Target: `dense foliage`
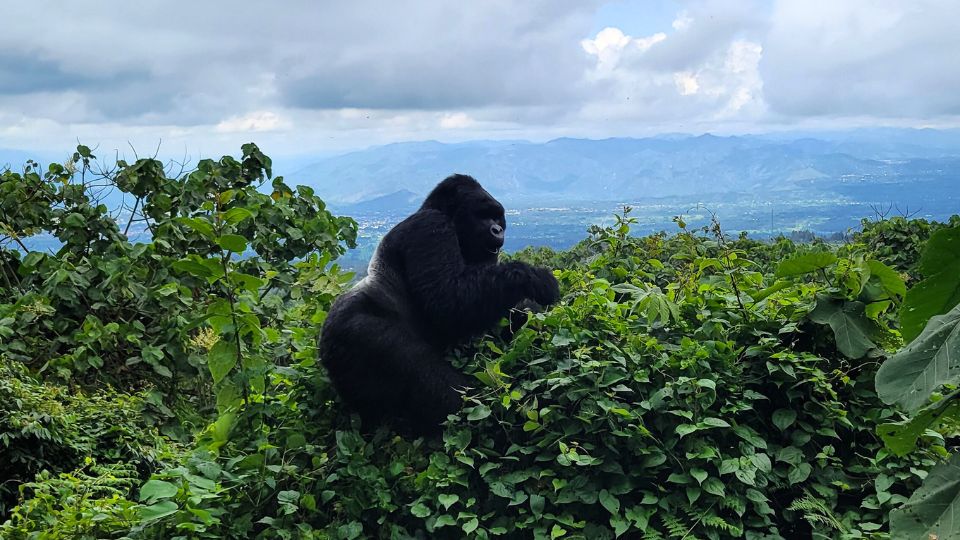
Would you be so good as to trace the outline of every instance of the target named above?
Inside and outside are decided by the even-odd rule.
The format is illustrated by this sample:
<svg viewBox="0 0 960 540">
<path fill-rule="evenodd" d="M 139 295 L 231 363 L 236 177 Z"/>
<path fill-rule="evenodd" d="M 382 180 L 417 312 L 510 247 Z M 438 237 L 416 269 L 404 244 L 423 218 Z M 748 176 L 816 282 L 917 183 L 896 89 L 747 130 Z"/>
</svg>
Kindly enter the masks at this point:
<svg viewBox="0 0 960 540">
<path fill-rule="evenodd" d="M 929 480 L 900 511 L 933 467 L 946 457 L 956 421 L 941 421 L 943 407 L 955 412 L 956 392 L 930 404 L 955 383 L 952 364 L 922 397 L 897 385 L 902 376 L 874 380 L 883 357 L 901 351 L 887 363 L 915 367 L 942 325 L 957 324 L 953 306 L 929 307 L 916 287 L 947 289 L 957 228 L 909 221 L 867 223 L 850 244 L 763 242 L 725 236 L 718 223 L 693 231 L 678 217 L 678 233 L 631 237 L 633 219 L 626 208 L 612 227 L 591 227 L 588 238 L 569 251 L 527 250 L 515 256 L 556 268 L 565 296 L 557 307 L 534 316 L 509 344 L 491 334 L 457 351 L 450 359 L 477 379 L 461 413 L 451 418 L 441 440 L 405 440 L 383 429 L 367 434 L 341 409 L 316 357 L 316 337 L 330 303 L 350 282 L 332 261 L 356 239 L 355 223 L 329 214 L 312 190 L 270 179 L 270 160 L 253 145 L 244 145 L 242 159 L 205 160 L 185 175 L 172 175 L 151 158 L 101 171 L 89 149 L 80 147 L 69 164 L 0 173 L 0 220 L 5 238 L 0 264 L 0 538 L 614 538 L 886 538 L 891 527 L 940 528 L 926 503 L 937 487 Z M 119 220 L 96 200 L 103 186 L 129 195 L 129 211 Z M 900 328 L 905 305 L 925 310 L 916 342 L 905 347 Z M 46 230 L 64 243 L 57 254 L 28 251 L 24 239 Z M 131 222 L 150 226 L 150 240 L 130 243 L 127 234 Z M 929 478 L 960 485 L 941 465 Z"/>
</svg>

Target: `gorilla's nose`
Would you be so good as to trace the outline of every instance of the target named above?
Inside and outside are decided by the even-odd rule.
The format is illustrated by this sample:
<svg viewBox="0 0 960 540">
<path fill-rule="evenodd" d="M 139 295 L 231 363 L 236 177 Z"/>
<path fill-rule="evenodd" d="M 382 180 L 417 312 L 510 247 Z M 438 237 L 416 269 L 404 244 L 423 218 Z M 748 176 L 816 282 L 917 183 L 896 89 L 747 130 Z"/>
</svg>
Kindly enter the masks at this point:
<svg viewBox="0 0 960 540">
<path fill-rule="evenodd" d="M 499 225 L 495 223 L 496 224 L 491 225 L 490 229 L 490 233 L 495 237 L 499 239 L 502 239 L 504 235 L 504 228 Z"/>
</svg>

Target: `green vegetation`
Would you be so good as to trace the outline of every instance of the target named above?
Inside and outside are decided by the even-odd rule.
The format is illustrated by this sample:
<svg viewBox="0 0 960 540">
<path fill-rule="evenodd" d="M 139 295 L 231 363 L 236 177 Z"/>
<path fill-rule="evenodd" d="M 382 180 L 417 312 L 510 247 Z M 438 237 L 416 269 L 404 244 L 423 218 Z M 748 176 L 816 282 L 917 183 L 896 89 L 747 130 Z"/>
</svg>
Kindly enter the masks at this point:
<svg viewBox="0 0 960 540">
<path fill-rule="evenodd" d="M 88 148 L 80 146 L 69 164 L 0 174 L 0 496 L 0 539 L 145 538 L 776 538 L 926 538 L 929 530 L 946 539 L 960 533 L 947 516 L 960 492 L 960 462 L 947 462 L 960 417 L 960 310 L 957 304 L 960 225 L 898 220 L 871 222 L 847 245 L 728 238 L 717 224 L 693 231 L 678 217 L 678 233 L 631 237 L 632 216 L 626 208 L 612 227 L 591 227 L 587 239 L 565 253 L 531 248 L 513 256 L 556 268 L 564 296 L 559 306 L 534 316 L 509 344 L 489 335 L 455 352 L 451 359 L 478 381 L 440 440 L 404 440 L 384 430 L 365 434 L 340 408 L 316 356 L 316 339 L 329 304 L 351 280 L 334 262 L 357 238 L 353 220 L 332 216 L 312 190 L 271 179 L 271 161 L 251 143 L 239 159 L 203 160 L 190 174 L 170 177 L 159 161 L 144 159 L 103 170 Z M 124 191 L 133 212 L 119 222 L 96 199 L 104 188 Z M 27 251 L 21 240 L 46 231 L 64 242 L 57 254 Z M 150 243 L 130 243 L 125 232 L 138 219 L 151 227 Z"/>
</svg>

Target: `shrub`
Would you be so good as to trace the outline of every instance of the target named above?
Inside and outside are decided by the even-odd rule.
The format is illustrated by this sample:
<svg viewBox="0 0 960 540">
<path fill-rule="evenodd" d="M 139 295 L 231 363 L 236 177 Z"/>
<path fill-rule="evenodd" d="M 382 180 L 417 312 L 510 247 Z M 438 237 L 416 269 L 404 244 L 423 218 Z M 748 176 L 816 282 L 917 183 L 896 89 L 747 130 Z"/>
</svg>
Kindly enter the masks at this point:
<svg viewBox="0 0 960 540">
<path fill-rule="evenodd" d="M 317 359 L 316 338 L 330 304 L 351 279 L 333 261 L 356 237 L 356 223 L 330 215 L 312 190 L 272 179 L 269 196 L 257 190 L 270 178 L 271 161 L 253 145 L 244 145 L 242 159 L 201 160 L 196 170 L 172 179 L 155 160 L 142 160 L 93 175 L 133 198 L 133 213 L 121 224 L 97 200 L 89 180 L 96 158 L 80 146 L 70 165 L 0 174 L 0 208 L 8 241 L 0 253 L 0 413 L 0 442 L 6 445 L 0 471 L 15 471 L 5 484 L 9 520 L 0 529 L 4 538 L 614 538 L 705 538 L 888 537 L 888 517 L 946 452 L 942 435 L 920 430 L 913 454 L 895 456 L 874 433 L 878 424 L 910 426 L 901 413 L 878 400 L 873 380 L 880 357 L 902 346 L 897 315 L 907 289 L 898 271 L 873 257 L 887 241 L 839 246 L 822 242 L 798 245 L 785 238 L 766 243 L 726 236 L 717 222 L 693 231 L 678 217 L 679 233 L 632 237 L 629 209 L 566 253 L 532 249 L 517 255 L 557 266 L 565 297 L 558 306 L 533 316 L 509 344 L 489 335 L 452 353 L 451 361 L 477 378 L 460 413 L 451 417 L 441 440 L 404 440 L 385 430 L 365 434 L 342 409 Z M 63 242 L 56 257 L 10 246 L 44 230 Z M 145 224 L 151 231 L 149 241 L 131 243 L 126 235 L 132 222 Z"/>
</svg>

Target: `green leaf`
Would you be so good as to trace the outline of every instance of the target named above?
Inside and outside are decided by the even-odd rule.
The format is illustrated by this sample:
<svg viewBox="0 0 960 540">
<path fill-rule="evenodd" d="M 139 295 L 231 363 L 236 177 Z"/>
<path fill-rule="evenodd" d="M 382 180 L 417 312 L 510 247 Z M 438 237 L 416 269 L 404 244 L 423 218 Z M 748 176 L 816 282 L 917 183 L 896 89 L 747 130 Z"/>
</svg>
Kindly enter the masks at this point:
<svg viewBox="0 0 960 540">
<path fill-rule="evenodd" d="M 223 215 L 223 219 L 228 223 L 232 225 L 236 225 L 244 220 L 253 216 L 253 213 L 245 208 L 239 207 L 228 209 Z"/>
<path fill-rule="evenodd" d="M 723 482 L 719 479 L 715 477 L 710 477 L 703 483 L 702 487 L 705 492 L 721 497 L 725 497 L 725 491 Z"/>
<path fill-rule="evenodd" d="M 700 425 L 712 427 L 730 427 L 730 424 L 726 421 L 719 418 L 711 417 L 707 417 L 702 420 L 699 424 Z"/>
<path fill-rule="evenodd" d="M 735 477 L 743 483 L 749 485 L 755 485 L 756 480 L 755 479 L 756 473 L 756 469 L 742 469 L 742 468 L 735 471 L 734 472 Z"/>
<path fill-rule="evenodd" d="M 351 521 L 351 522 L 338 527 L 337 530 L 339 537 L 345 540 L 353 540 L 360 537 L 363 532 L 363 527 L 361 523 L 356 521 Z"/>
<path fill-rule="evenodd" d="M 630 528 L 630 521 L 618 515 L 611 515 L 609 522 L 614 530 L 614 536 L 619 537 Z"/>
<path fill-rule="evenodd" d="M 251 292 L 256 292 L 266 284 L 266 280 L 262 279 L 258 277 L 240 272 L 232 271 L 228 276 L 230 281 L 238 285 L 244 289 Z"/>
<path fill-rule="evenodd" d="M 755 489 L 747 489 L 745 493 L 748 500 L 759 503 L 763 502 L 767 502 L 769 500 L 764 494 L 759 491 Z"/>
<path fill-rule="evenodd" d="M 432 513 L 429 507 L 428 507 L 421 502 L 417 502 L 411 509 L 411 513 L 415 516 L 421 518 L 425 518 Z"/>
<path fill-rule="evenodd" d="M 895 455 L 902 456 L 908 454 L 916 447 L 916 442 L 929 429 L 934 429 L 946 418 L 957 418 L 960 414 L 960 391 L 955 391 L 944 398 L 917 411 L 908 419 L 901 422 L 879 424 L 876 429 L 877 434 L 882 438 L 885 444 Z"/>
<path fill-rule="evenodd" d="M 237 355 L 236 344 L 224 339 L 220 339 L 211 349 L 208 354 L 207 364 L 212 376 L 214 384 L 218 384 L 236 365 L 238 360 Z"/>
<path fill-rule="evenodd" d="M 908 291 L 900 312 L 900 321 L 903 337 L 908 342 L 920 335 L 928 321 L 934 316 L 946 313 L 960 303 L 960 227 L 939 230 L 930 236 L 920 260 L 919 270 L 925 277 Z"/>
<path fill-rule="evenodd" d="M 31 269 L 35 267 L 44 259 L 45 255 L 43 252 L 35 251 L 30 251 L 24 258 L 22 262 L 23 267 Z"/>
<path fill-rule="evenodd" d="M 701 484 L 706 480 L 708 476 L 707 472 L 701 469 L 697 468 L 690 468 L 690 475 L 695 479 L 696 479 L 699 484 Z"/>
<path fill-rule="evenodd" d="M 216 403 L 218 413 L 223 413 L 238 408 L 241 401 L 241 393 L 235 384 L 228 383 L 220 386 L 220 387 L 216 392 Z"/>
<path fill-rule="evenodd" d="M 897 403 L 909 411 L 914 411 L 928 403 L 933 392 L 937 390 L 944 384 L 956 384 L 960 375 L 960 304 L 947 314 L 934 316 L 920 335 L 906 347 L 885 361 L 877 371 L 875 383 L 877 392 L 882 401 L 889 404 Z"/>
<path fill-rule="evenodd" d="M 277 495 L 278 501 L 279 503 L 292 504 L 298 504 L 300 496 L 300 492 L 295 490 L 286 490 L 280 491 Z"/>
<path fill-rule="evenodd" d="M 804 458 L 803 451 L 799 448 L 791 446 L 782 448 L 776 455 L 777 460 L 793 465 L 798 465 Z"/>
<path fill-rule="evenodd" d="M 179 509 L 176 502 L 167 500 L 148 506 L 140 508 L 140 517 L 143 522 L 150 522 L 175 513 Z"/>
<path fill-rule="evenodd" d="M 754 430 L 747 426 L 740 425 L 733 428 L 735 434 L 755 447 L 765 449 L 767 448 L 767 442 Z"/>
<path fill-rule="evenodd" d="M 452 516 L 448 514 L 443 514 L 438 516 L 435 522 L 435 527 L 439 528 L 445 526 L 453 525 L 456 523 L 456 519 Z"/>
<path fill-rule="evenodd" d="M 879 261 L 869 259 L 866 263 L 868 269 L 870 270 L 871 276 L 877 279 L 883 289 L 891 299 L 895 296 L 902 298 L 906 295 L 906 286 L 902 278 L 896 271 Z"/>
<path fill-rule="evenodd" d="M 80 228 L 86 226 L 86 221 L 85 217 L 81 214 L 77 213 L 69 213 L 63 221 L 63 224 L 70 227 Z"/>
<path fill-rule="evenodd" d="M 697 426 L 690 424 L 681 424 L 676 427 L 675 431 L 680 438 L 684 437 L 684 436 L 695 432 L 698 430 Z"/>
<path fill-rule="evenodd" d="M 213 226 L 209 221 L 204 218 L 197 218 L 181 217 L 174 220 L 177 222 L 188 227 L 204 237 L 210 239 L 214 238 L 214 231 Z"/>
<path fill-rule="evenodd" d="M 170 265 L 176 270 L 187 273 L 202 278 L 210 278 L 213 274 L 208 267 L 194 258 L 177 260 Z"/>
<path fill-rule="evenodd" d="M 791 485 L 805 481 L 809 476 L 812 471 L 812 466 L 808 463 L 800 463 L 789 470 L 788 475 L 788 480 Z"/>
<path fill-rule="evenodd" d="M 459 496 L 456 494 L 440 494 L 437 499 L 444 508 L 444 509 L 448 509 L 454 504 L 459 501 Z"/>
<path fill-rule="evenodd" d="M 824 295 L 818 295 L 815 309 L 809 313 L 808 317 L 816 323 L 829 325 L 833 331 L 838 349 L 847 357 L 853 359 L 861 358 L 876 347 L 871 338 L 877 332 L 875 323 L 868 318 L 865 313 L 865 307 L 863 303 L 838 300 Z"/>
<path fill-rule="evenodd" d="M 766 473 L 770 472 L 772 468 L 772 464 L 769 457 L 764 453 L 751 454 L 750 459 L 751 461 L 759 471 Z"/>
<path fill-rule="evenodd" d="M 177 494 L 178 490 L 177 486 L 169 482 L 151 479 L 144 483 L 140 490 L 139 500 L 149 502 L 172 497 Z"/>
<path fill-rule="evenodd" d="M 960 536 L 960 522 L 956 519 L 960 512 L 960 454 L 954 454 L 948 463 L 941 464 L 932 469 L 923 481 L 922 485 L 915 491 L 903 506 L 890 512 L 890 538 L 909 540 L 926 540 L 931 537 L 946 540 L 954 540 Z"/>
<path fill-rule="evenodd" d="M 467 534 L 474 532 L 478 528 L 479 524 L 479 520 L 476 518 L 472 518 L 464 523 L 461 527 L 463 531 Z"/>
<path fill-rule="evenodd" d="M 778 266 L 775 275 L 778 278 L 800 275 L 828 267 L 837 261 L 836 255 L 828 252 L 815 252 L 813 253 L 807 253 L 784 260 Z"/>
<path fill-rule="evenodd" d="M 467 419 L 471 421 L 475 421 L 483 419 L 490 416 L 491 412 L 490 408 L 485 405 L 480 404 L 472 408 L 468 414 Z"/>
<path fill-rule="evenodd" d="M 156 363 L 152 363 L 152 368 L 154 372 L 166 378 L 172 378 L 172 371 L 166 366 L 162 364 Z"/>
<path fill-rule="evenodd" d="M 216 421 L 211 425 L 210 432 L 214 444 L 212 446 L 216 448 L 226 443 L 229 439 L 229 435 L 236 419 L 236 413 L 229 412 L 220 415 Z"/>
<path fill-rule="evenodd" d="M 602 506 L 609 512 L 614 515 L 618 514 L 620 507 L 620 500 L 605 489 L 600 491 L 599 496 L 599 500 Z"/>
<path fill-rule="evenodd" d="M 227 234 L 218 238 L 217 241 L 218 245 L 225 250 L 237 253 L 243 253 L 247 247 L 247 239 L 242 236 L 234 234 Z"/>
<path fill-rule="evenodd" d="M 758 303 L 775 293 L 794 285 L 789 281 L 784 281 L 780 280 L 771 286 L 756 292 L 750 294 L 751 298 L 753 299 L 754 303 Z"/>
<path fill-rule="evenodd" d="M 775 426 L 781 431 L 785 431 L 796 420 L 797 414 L 793 409 L 778 409 L 773 414 L 772 420 Z"/>
<path fill-rule="evenodd" d="M 537 494 L 530 494 L 530 504 L 531 510 L 535 517 L 539 517 L 543 513 L 545 506 L 545 497 Z"/>
<path fill-rule="evenodd" d="M 720 465 L 719 472 L 721 475 L 736 472 L 740 467 L 738 458 L 729 458 L 723 460 Z"/>
</svg>

